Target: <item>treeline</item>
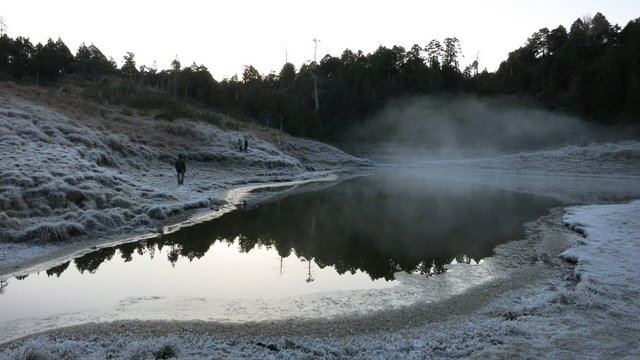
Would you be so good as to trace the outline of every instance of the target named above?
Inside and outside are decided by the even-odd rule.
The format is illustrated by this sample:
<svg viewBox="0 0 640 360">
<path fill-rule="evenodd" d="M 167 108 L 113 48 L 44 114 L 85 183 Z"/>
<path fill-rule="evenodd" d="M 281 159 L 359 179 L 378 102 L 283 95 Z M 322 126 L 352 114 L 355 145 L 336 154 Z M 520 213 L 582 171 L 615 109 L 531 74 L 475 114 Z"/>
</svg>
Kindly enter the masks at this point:
<svg viewBox="0 0 640 360">
<path fill-rule="evenodd" d="M 550 31 L 546 28 L 540 29 L 529 38 L 524 46 L 510 53 L 508 59 L 502 63 L 495 74 L 483 74 L 474 80 L 478 92 L 515 94 L 529 96 L 550 109 L 566 109 L 574 113 L 605 122 L 621 121 L 638 123 L 640 115 L 640 18 L 630 22 L 622 29 L 616 25 L 611 25 L 602 14 L 598 13 L 592 17 L 575 20 L 568 32 L 562 25 Z"/>
<path fill-rule="evenodd" d="M 157 89 L 163 96 L 146 96 L 131 103 L 140 107 L 160 107 L 167 97 L 184 100 L 242 118 L 255 119 L 269 126 L 278 127 L 295 135 L 315 137 L 338 135 L 346 128 L 357 125 L 379 110 L 392 98 L 445 93 L 489 95 L 514 94 L 531 99 L 550 109 L 567 111 L 603 122 L 637 122 L 640 115 L 640 19 L 632 20 L 623 29 L 610 23 L 599 13 L 592 17 L 575 20 L 568 32 L 562 25 L 552 30 L 544 28 L 532 34 L 523 47 L 512 52 L 495 73 L 480 71 L 477 59 L 461 69 L 461 46 L 457 38 L 452 37 L 422 45 L 415 44 L 408 50 L 401 46 L 381 47 L 369 54 L 347 49 L 338 57 L 327 55 L 318 62 L 305 63 L 298 68 L 287 62 L 278 73 L 261 74 L 252 66 L 245 66 L 241 79 L 237 76 L 217 82 L 204 65 L 182 66 L 177 58 L 173 60 L 170 69 L 158 70 L 156 66 L 137 66 L 134 53 L 127 53 L 119 70 L 113 58 L 107 58 L 96 46 L 81 44 L 74 56 L 61 39 L 34 45 L 25 37 L 10 38 L 6 34 L 0 37 L 0 79 L 43 84 L 54 83 L 64 76 L 72 75 L 81 80 L 99 84 L 99 97 L 132 96 L 146 89 Z M 125 91 L 115 89 L 124 85 Z"/>
</svg>

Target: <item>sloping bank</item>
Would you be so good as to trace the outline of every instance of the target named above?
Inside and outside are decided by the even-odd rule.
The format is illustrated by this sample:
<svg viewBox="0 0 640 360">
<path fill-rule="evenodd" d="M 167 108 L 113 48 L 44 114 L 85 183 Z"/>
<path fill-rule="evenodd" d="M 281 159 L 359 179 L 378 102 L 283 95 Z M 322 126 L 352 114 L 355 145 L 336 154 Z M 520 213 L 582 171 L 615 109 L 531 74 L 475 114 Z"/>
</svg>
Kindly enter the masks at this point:
<svg viewBox="0 0 640 360">
<path fill-rule="evenodd" d="M 640 200 L 629 203 L 571 207 L 548 222 L 538 222 L 535 226 L 542 237 L 560 237 L 569 248 L 557 256 L 533 260 L 545 267 L 544 276 L 521 280 L 520 286 L 511 286 L 505 281 L 499 290 L 488 286 L 473 290 L 466 298 L 489 296 L 492 300 L 478 307 L 470 306 L 468 312 L 454 310 L 450 314 L 434 313 L 430 321 L 387 329 L 380 325 L 372 330 L 360 327 L 357 321 L 352 322 L 355 333 L 337 331 L 340 321 L 328 322 L 322 334 L 305 328 L 305 323 L 297 331 L 271 332 L 257 324 L 230 329 L 205 323 L 121 322 L 106 324 L 92 324 L 57 330 L 51 333 L 24 339 L 2 346 L 0 357 L 11 359 L 30 358 L 81 358 L 86 359 L 117 358 L 134 359 L 170 356 L 187 359 L 212 358 L 410 358 L 634 358 L 639 356 L 640 306 L 637 300 L 640 288 L 640 274 L 636 271 L 638 262 L 634 255 L 640 252 Z M 562 216 L 565 226 L 558 224 L 558 216 Z"/>
<path fill-rule="evenodd" d="M 226 199 L 228 190 L 254 184 L 300 181 L 323 178 L 336 171 L 368 165 L 367 161 L 349 155 L 333 147 L 313 141 L 291 137 L 270 130 L 239 124 L 230 119 L 222 119 L 219 125 L 234 128 L 246 126 L 245 131 L 227 130 L 206 122 L 179 120 L 170 122 L 155 119 L 151 116 L 125 116 L 116 108 L 87 102 L 72 94 L 56 94 L 37 88 L 3 86 L 0 90 L 0 165 L 3 171 L 0 181 L 0 274 L 14 273 L 30 265 L 104 243 L 122 241 L 134 234 L 155 233 L 164 225 L 183 221 L 197 212 L 226 211 L 230 209 Z M 179 153 L 185 154 L 187 161 L 186 185 L 177 186 L 173 164 Z M 238 151 L 237 142 L 246 138 L 249 144 L 247 151 Z M 42 104 L 61 102 L 72 109 L 56 110 L 58 106 Z"/>
</svg>

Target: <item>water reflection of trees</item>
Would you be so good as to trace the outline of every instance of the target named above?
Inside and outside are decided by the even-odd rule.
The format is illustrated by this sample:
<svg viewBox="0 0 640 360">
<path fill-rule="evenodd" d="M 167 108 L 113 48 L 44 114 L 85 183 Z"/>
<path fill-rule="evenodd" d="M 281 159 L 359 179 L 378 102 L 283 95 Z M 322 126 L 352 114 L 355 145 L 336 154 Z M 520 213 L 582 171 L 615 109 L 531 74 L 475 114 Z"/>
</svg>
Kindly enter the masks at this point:
<svg viewBox="0 0 640 360">
<path fill-rule="evenodd" d="M 106 261 L 111 260 L 114 255 L 119 247 L 110 247 L 106 248 L 102 248 L 78 258 L 74 259 L 75 264 L 77 269 L 82 273 L 86 271 L 90 273 L 94 273 L 99 267 L 102 263 Z"/>
<path fill-rule="evenodd" d="M 168 246 L 167 260 L 174 264 L 182 257 L 191 261 L 203 257 L 217 240 L 230 244 L 237 241 L 241 252 L 249 252 L 257 246 L 272 248 L 284 259 L 294 253 L 300 258 L 314 262 L 321 268 L 331 266 L 340 274 L 364 271 L 373 279 L 394 279 L 394 273 L 401 271 L 431 275 L 445 272 L 445 266 L 454 260 L 469 263 L 489 255 L 496 244 L 523 236 L 523 223 L 537 218 L 556 203 L 548 199 L 476 187 L 456 187 L 451 184 L 438 184 L 422 185 L 377 183 L 367 179 L 360 179 L 325 190 L 299 194 L 273 202 L 227 214 L 216 220 L 183 229 L 175 233 L 139 242 L 101 249 L 73 260 L 78 271 L 94 273 L 102 263 L 111 259 L 118 252 L 124 261 L 131 261 L 134 253 L 153 255 Z M 46 274 L 58 276 L 68 268 L 69 262 L 48 270 Z"/>
<path fill-rule="evenodd" d="M 55 275 L 56 277 L 60 277 L 60 276 L 69 266 L 70 265 L 70 261 L 68 261 L 62 264 L 51 268 L 46 271 L 47 276 L 51 276 Z"/>
</svg>

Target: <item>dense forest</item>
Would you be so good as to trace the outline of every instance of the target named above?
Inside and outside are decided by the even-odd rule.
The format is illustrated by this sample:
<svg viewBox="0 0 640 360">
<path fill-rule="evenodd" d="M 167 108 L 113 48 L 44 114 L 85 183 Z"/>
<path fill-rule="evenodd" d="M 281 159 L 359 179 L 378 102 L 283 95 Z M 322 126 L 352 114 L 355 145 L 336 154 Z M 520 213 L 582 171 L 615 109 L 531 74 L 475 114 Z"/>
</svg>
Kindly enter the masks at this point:
<svg viewBox="0 0 640 360">
<path fill-rule="evenodd" d="M 480 71 L 477 59 L 463 69 L 461 63 L 461 44 L 456 37 L 430 41 L 425 45 L 415 44 L 408 50 L 401 46 L 381 47 L 369 54 L 347 49 L 338 57 L 326 55 L 318 62 L 305 63 L 298 68 L 292 63 L 285 63 L 279 73 L 262 74 L 252 66 L 245 66 L 242 76 L 216 81 L 205 66 L 194 64 L 184 67 L 177 58 L 172 61 L 170 69 L 159 70 L 156 66 L 137 66 L 134 53 L 125 54 L 121 68 L 94 45 L 81 44 L 74 55 L 61 39 L 33 45 L 28 38 L 18 36 L 14 39 L 5 34 L 0 37 L 0 80 L 48 86 L 64 81 L 75 81 L 85 87 L 87 96 L 112 103 L 124 103 L 140 108 L 150 109 L 168 106 L 167 100 L 184 102 L 279 128 L 298 136 L 321 137 L 337 136 L 349 127 L 356 126 L 379 110 L 390 100 L 404 97 L 440 94 L 469 94 L 482 96 L 515 95 L 552 110 L 569 112 L 602 123 L 638 123 L 640 118 L 640 18 L 629 22 L 624 28 L 610 24 L 601 13 L 591 17 L 577 18 L 568 31 L 563 25 L 551 30 L 544 28 L 533 33 L 520 48 L 512 51 L 496 72 Z"/>
</svg>

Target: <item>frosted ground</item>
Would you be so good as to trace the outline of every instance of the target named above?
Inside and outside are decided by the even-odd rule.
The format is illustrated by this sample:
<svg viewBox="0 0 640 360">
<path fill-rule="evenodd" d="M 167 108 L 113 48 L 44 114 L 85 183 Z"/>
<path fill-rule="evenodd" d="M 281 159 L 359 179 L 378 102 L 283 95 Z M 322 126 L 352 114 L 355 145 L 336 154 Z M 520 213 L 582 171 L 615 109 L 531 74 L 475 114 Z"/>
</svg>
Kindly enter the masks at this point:
<svg viewBox="0 0 640 360">
<path fill-rule="evenodd" d="M 0 346 L 0 358 L 25 359 L 184 358 L 523 358 L 640 358 L 640 317 L 638 260 L 632 255 L 640 253 L 640 202 L 632 200 L 640 197 L 640 143 L 622 142 L 469 160 L 414 162 L 404 168 L 429 176 L 460 178 L 511 190 L 551 196 L 574 206 L 553 210 L 550 215 L 528 225 L 527 238 L 498 246 L 496 254 L 479 266 L 453 263 L 446 274 L 424 280 L 399 274 L 405 302 L 373 292 L 322 294 L 298 317 L 281 317 L 282 311 L 264 312 L 275 316 L 250 323 L 229 323 L 194 321 L 145 321 L 127 320 L 79 325 L 32 336 Z M 56 243 L 72 235 L 83 244 L 90 244 L 90 235 L 150 231 L 195 209 L 225 208 L 226 189 L 251 183 L 322 178 L 337 169 L 366 163 L 329 147 L 292 138 L 277 145 L 275 138 L 251 133 L 249 155 L 235 151 L 233 145 L 244 133 L 223 130 L 200 122 L 192 130 L 181 122 L 165 123 L 150 119 L 140 122 L 114 113 L 110 120 L 69 115 L 3 93 L 0 99 L 0 129 L 3 169 L 12 169 L 1 183 L 2 210 L 0 224 L 6 248 L 0 250 L 0 264 L 9 264 L 2 273 L 12 273 L 11 266 L 37 265 L 30 260 L 38 252 L 44 260 L 68 246 Z M 171 160 L 182 151 L 191 155 L 186 187 L 176 188 Z M 77 136 L 88 137 L 94 142 L 71 141 L 61 129 L 75 129 Z M 445 289 L 448 293 L 428 299 L 420 296 Z M 179 143 L 186 131 L 193 140 L 188 144 Z M 116 137 L 123 148 L 108 143 L 110 137 Z M 86 199 L 74 201 L 78 188 Z M 48 194 L 57 191 L 62 194 L 50 200 Z M 54 170 L 51 160 L 63 165 Z M 325 316 L 308 316 L 313 310 Z M 130 202 L 123 205 L 118 196 Z"/>
<path fill-rule="evenodd" d="M 87 103 L 69 94 L 47 94 L 44 90 L 0 88 L 0 166 L 3 170 L 0 182 L 0 275 L 33 262 L 69 252 L 70 247 L 87 248 L 91 239 L 110 237 L 114 242 L 117 234 L 142 234 L 157 231 L 161 225 L 176 222 L 197 210 L 214 210 L 227 211 L 238 204 L 228 203 L 228 190 L 245 185 L 322 178 L 336 170 L 367 165 L 367 161 L 356 158 L 327 145 L 256 129 L 244 131 L 225 131 L 206 122 L 162 121 L 147 117 L 129 117 L 119 113 L 117 108 L 94 105 L 82 113 L 76 107 L 87 107 Z M 178 188 L 173 163 L 180 152 L 186 155 L 188 168 L 185 185 Z M 53 107 L 40 105 L 24 98 L 37 98 L 38 103 L 55 100 L 57 109 L 69 102 L 70 111 L 56 111 Z M 249 144 L 247 153 L 238 151 L 236 142 L 247 136 Z M 69 239 L 76 239 L 75 244 L 69 244 Z M 25 97 L 14 96 L 15 91 Z"/>
</svg>

